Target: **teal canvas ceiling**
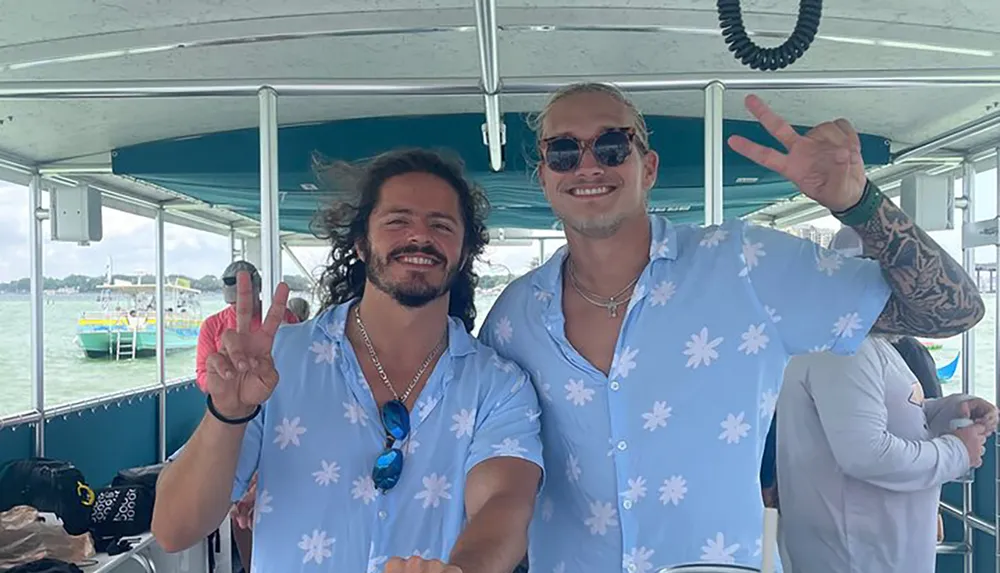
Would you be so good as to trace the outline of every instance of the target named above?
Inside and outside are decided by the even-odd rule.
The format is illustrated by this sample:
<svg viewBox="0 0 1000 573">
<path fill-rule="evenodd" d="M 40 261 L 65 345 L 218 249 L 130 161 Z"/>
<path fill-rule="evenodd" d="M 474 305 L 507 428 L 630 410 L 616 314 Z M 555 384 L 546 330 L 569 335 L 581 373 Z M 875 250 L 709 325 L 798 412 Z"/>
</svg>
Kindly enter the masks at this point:
<svg viewBox="0 0 1000 573">
<path fill-rule="evenodd" d="M 448 149 L 461 154 L 471 177 L 486 189 L 492 205 L 489 226 L 535 229 L 559 228 L 531 172 L 534 138 L 522 115 L 506 114 L 507 137 L 505 170 L 495 174 L 488 169 L 488 150 L 483 143 L 481 114 L 457 114 L 449 115 L 366 118 L 282 127 L 278 134 L 280 203 L 278 208 L 282 231 L 308 233 L 315 211 L 328 200 L 310 168 L 314 151 L 331 159 L 352 160 L 365 159 L 394 148 L 413 146 Z M 259 220 L 259 136 L 256 128 L 152 142 L 114 150 L 113 173 L 126 175 Z M 703 222 L 704 218 L 703 119 L 647 115 L 652 145 L 661 156 L 657 185 L 651 192 L 650 211 L 666 213 L 674 222 Z M 731 151 L 727 146 L 724 152 L 724 217 L 730 218 L 743 216 L 797 195 L 796 189 L 782 178 Z M 734 133 L 768 145 L 779 146 L 755 121 L 726 120 L 723 129 L 725 138 Z M 889 163 L 889 143 L 884 137 L 862 134 L 863 157 L 869 167 Z"/>
</svg>

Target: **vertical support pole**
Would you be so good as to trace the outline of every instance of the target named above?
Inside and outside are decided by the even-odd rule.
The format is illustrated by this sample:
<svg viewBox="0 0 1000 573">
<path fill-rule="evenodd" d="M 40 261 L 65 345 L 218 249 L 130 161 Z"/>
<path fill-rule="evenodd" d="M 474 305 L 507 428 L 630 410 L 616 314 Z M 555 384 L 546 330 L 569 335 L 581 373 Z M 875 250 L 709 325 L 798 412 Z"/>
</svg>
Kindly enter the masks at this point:
<svg viewBox="0 0 1000 573">
<path fill-rule="evenodd" d="M 967 546 L 967 550 L 963 557 L 963 573 L 973 573 L 973 528 L 969 519 L 972 509 L 972 483 L 962 483 L 963 537 Z M 973 328 L 962 334 L 962 394 L 969 394 L 975 374 L 975 333 Z M 963 228 L 975 222 L 975 180 L 976 174 L 974 164 L 967 159 L 963 164 L 963 195 L 965 199 L 965 208 L 963 212 Z M 963 267 L 969 274 L 974 273 L 975 267 L 975 248 L 963 248 Z"/>
<path fill-rule="evenodd" d="M 1000 252 L 1000 242 L 996 247 L 997 281 L 995 288 L 992 275 L 989 286 L 995 294 L 995 315 L 994 330 L 995 356 L 994 369 L 995 379 L 993 404 L 1000 398 L 1000 303 Z M 995 509 L 994 524 L 1000 524 L 1000 438 L 995 433 Z M 995 167 L 996 173 L 996 192 L 998 215 L 1000 215 L 1000 145 L 996 149 Z M 1000 572 L 1000 532 L 994 536 L 995 548 L 995 566 L 994 571 Z"/>
<path fill-rule="evenodd" d="M 40 457 L 45 455 L 45 425 L 46 427 L 44 384 L 44 286 L 43 263 L 43 229 L 41 176 L 36 169 L 32 174 L 29 185 L 29 223 L 30 259 L 30 312 L 31 320 L 30 331 L 32 399 L 32 406 L 39 414 L 39 420 L 35 428 L 35 455 Z"/>
<path fill-rule="evenodd" d="M 266 314 L 274 291 L 281 280 L 281 250 L 279 240 L 278 202 L 279 196 L 278 165 L 278 138 L 277 93 L 273 88 L 264 87 L 259 90 L 260 138 L 260 165 L 261 187 L 260 191 L 261 221 L 261 241 L 262 314 Z"/>
<path fill-rule="evenodd" d="M 478 44 L 481 68 L 481 77 L 484 99 L 486 123 L 482 126 L 484 142 L 488 147 L 490 169 L 495 172 L 502 171 L 504 162 L 503 151 L 505 143 L 505 127 L 502 122 L 500 110 L 498 52 L 497 43 L 496 0 L 474 0 Z"/>
<path fill-rule="evenodd" d="M 156 209 L 155 224 L 155 272 L 156 342 L 157 382 L 160 386 L 159 397 L 158 445 L 159 459 L 162 463 L 167 457 L 167 410 L 166 373 L 165 328 L 166 321 L 165 302 L 165 284 L 166 280 L 165 265 L 165 208 L 161 205 Z"/>
<path fill-rule="evenodd" d="M 545 238 L 538 238 L 539 252 L 539 267 L 545 263 Z"/>
<path fill-rule="evenodd" d="M 705 145 L 704 154 L 705 176 L 705 198 L 704 205 L 706 225 L 717 225 L 723 223 L 723 165 L 722 156 L 725 142 L 723 140 L 723 105 L 724 85 L 719 82 L 713 82 L 704 88 L 704 119 Z"/>
<path fill-rule="evenodd" d="M 231 263 L 242 258 L 242 241 L 238 238 L 234 227 L 230 226 L 229 234 L 230 254 Z"/>
</svg>

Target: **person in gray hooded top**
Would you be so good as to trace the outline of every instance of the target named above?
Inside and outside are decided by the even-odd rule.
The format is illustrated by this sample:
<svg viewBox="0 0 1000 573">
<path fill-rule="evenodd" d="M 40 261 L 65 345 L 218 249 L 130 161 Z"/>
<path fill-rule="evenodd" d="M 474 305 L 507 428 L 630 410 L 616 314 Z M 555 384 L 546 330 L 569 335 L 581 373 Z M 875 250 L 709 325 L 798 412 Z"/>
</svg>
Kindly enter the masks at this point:
<svg viewBox="0 0 1000 573">
<path fill-rule="evenodd" d="M 942 485 L 981 465 L 986 437 L 997 428 L 997 407 L 980 398 L 960 394 L 925 400 L 921 385 L 885 335 L 868 335 L 854 356 L 821 352 L 793 357 L 788 364 L 776 406 L 782 420 L 776 425 L 777 483 L 781 517 L 779 539 L 785 571 L 815 573 L 933 573 L 935 567 L 937 508 Z M 862 256 L 860 237 L 849 227 L 842 228 L 830 246 L 844 256 Z M 952 420 L 969 417 L 974 423 L 961 429 L 951 429 Z"/>
</svg>

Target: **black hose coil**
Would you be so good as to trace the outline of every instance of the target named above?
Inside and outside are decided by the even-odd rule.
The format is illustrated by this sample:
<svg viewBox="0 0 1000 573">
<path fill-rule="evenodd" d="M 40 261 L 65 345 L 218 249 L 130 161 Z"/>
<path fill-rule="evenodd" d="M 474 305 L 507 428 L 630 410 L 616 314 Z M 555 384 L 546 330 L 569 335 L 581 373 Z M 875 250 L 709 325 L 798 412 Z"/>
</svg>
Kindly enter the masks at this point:
<svg viewBox="0 0 1000 573">
<path fill-rule="evenodd" d="M 762 48 L 754 44 L 745 31 L 740 6 L 740 0 L 718 0 L 717 4 L 720 22 L 725 41 L 729 48 L 743 64 L 757 70 L 773 71 L 782 69 L 792 64 L 806 52 L 814 39 L 819 27 L 822 8 L 822 0 L 800 0 L 799 13 L 794 31 L 781 46 L 774 48 Z"/>
</svg>

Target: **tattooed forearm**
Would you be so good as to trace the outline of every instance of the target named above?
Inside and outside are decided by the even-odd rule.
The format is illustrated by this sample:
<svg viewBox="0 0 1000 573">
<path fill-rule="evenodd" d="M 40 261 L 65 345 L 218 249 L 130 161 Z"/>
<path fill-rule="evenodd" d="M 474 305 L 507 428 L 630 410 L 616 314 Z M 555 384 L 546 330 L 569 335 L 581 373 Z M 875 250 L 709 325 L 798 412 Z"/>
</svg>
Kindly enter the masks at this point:
<svg viewBox="0 0 1000 573">
<path fill-rule="evenodd" d="M 907 216 L 887 198 L 881 197 L 881 202 L 874 216 L 865 223 L 852 227 L 863 237 L 865 254 L 876 258 L 880 263 L 893 292 L 884 310 L 873 328 L 874 332 L 941 338 L 959 334 L 975 326 L 985 315 L 984 303 L 975 283 L 965 270 Z"/>
</svg>

